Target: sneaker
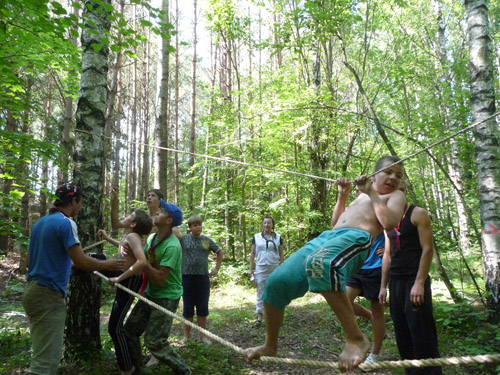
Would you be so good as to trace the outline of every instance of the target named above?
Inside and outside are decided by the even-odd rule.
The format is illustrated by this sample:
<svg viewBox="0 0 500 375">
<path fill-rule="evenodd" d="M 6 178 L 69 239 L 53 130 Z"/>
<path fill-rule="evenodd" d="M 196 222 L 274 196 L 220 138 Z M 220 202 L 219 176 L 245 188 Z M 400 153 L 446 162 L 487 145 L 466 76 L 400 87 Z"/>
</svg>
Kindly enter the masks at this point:
<svg viewBox="0 0 500 375">
<path fill-rule="evenodd" d="M 145 366 L 145 367 L 149 367 L 157 364 L 160 361 L 153 355 L 152 354 L 149 360 Z"/>
<path fill-rule="evenodd" d="M 256 323 L 261 323 L 263 319 L 263 313 L 257 313 L 256 318 Z"/>
<path fill-rule="evenodd" d="M 380 362 L 380 356 L 372 353 L 370 353 L 363 363 L 366 364 L 370 364 L 378 362 Z"/>
<path fill-rule="evenodd" d="M 131 366 L 133 367 L 129 370 L 127 371 L 123 371 L 122 370 L 121 375 L 130 375 L 134 374 L 135 370 L 135 366 Z"/>
</svg>

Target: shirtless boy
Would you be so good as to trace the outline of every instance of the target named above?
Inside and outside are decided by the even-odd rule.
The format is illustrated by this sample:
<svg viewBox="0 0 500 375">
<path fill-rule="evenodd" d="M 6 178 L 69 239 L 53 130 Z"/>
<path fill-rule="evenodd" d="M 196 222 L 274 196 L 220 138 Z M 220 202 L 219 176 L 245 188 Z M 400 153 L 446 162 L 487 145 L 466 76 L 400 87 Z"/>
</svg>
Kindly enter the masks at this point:
<svg viewBox="0 0 500 375">
<path fill-rule="evenodd" d="M 357 177 L 355 182 L 361 194 L 345 209 L 352 185 L 348 179 L 337 179 L 339 195 L 332 217 L 333 230 L 326 231 L 289 257 L 284 263 L 273 272 L 267 281 L 263 296 L 266 325 L 266 336 L 264 345 L 246 349 L 246 356 L 249 361 L 265 356 L 275 356 L 277 352 L 279 330 L 283 320 L 285 307 L 293 300 L 303 296 L 308 291 L 321 293 L 343 326 L 346 337 L 346 344 L 339 358 L 339 370 L 350 371 L 362 363 L 371 345 L 357 325 L 352 306 L 346 293 L 345 280 L 361 268 L 371 248 L 372 238 L 376 238 L 383 230 L 390 230 L 396 227 L 403 213 L 405 201 L 404 193 L 398 190 L 403 173 L 403 167 L 399 164 L 389 166 L 400 160 L 395 156 L 387 156 L 380 159 L 375 166 L 374 171 L 389 167 L 373 176 L 373 181 L 366 176 Z"/>
</svg>

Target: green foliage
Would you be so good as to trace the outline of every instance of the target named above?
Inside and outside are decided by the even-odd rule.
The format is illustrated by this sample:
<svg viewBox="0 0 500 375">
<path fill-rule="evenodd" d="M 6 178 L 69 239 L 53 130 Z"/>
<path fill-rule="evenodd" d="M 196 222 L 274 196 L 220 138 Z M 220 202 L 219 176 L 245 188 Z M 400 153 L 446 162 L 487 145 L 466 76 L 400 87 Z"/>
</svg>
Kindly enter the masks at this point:
<svg viewBox="0 0 500 375">
<path fill-rule="evenodd" d="M 247 262 L 241 261 L 224 261 L 221 265 L 221 269 L 220 269 L 216 279 L 218 284 L 223 285 L 232 283 L 238 285 L 243 285 L 250 286 L 248 275 L 248 266 Z"/>
<path fill-rule="evenodd" d="M 51 68 L 62 71 L 76 70 L 79 59 L 79 51 L 71 42 L 66 33 L 68 28 L 72 26 L 75 21 L 75 17 L 67 13 L 59 2 L 45 0 L 37 1 L 25 0 L 21 1 L 13 0 L 5 0 L 0 6 L 2 14 L 1 27 L 4 33 L 0 33 L 0 79 L 3 88 L 0 92 L 0 108 L 8 108 L 14 113 L 18 113 L 26 108 L 24 81 L 27 76 L 35 77 Z M 0 115 L 0 126 L 4 121 L 4 117 Z"/>
<path fill-rule="evenodd" d="M 305 297 L 294 301 L 285 311 L 285 317 L 280 336 L 279 355 L 285 357 L 335 361 L 344 343 L 340 324 L 322 298 L 309 292 Z M 216 285 L 212 284 L 210 313 L 208 321 L 209 330 L 218 336 L 243 348 L 261 344 L 264 339 L 264 327 L 253 322 L 255 289 L 230 279 L 238 274 L 238 263 L 224 262 Z M 452 303 L 435 299 L 434 304 L 440 348 L 443 357 L 498 353 L 500 349 L 500 327 L 488 323 L 483 309 L 474 305 Z M 210 347 L 197 340 L 198 333 L 193 329 L 193 340 L 182 342 L 182 323 L 174 320 L 169 340 L 174 349 L 187 361 L 193 373 L 238 375 L 261 374 L 271 371 L 296 375 L 312 372 L 308 367 L 263 364 L 258 362 L 249 363 L 241 356 L 230 349 L 215 342 Z M 20 301 L 20 294 L 14 290 L 7 301 L 4 296 L 0 308 L 0 356 L 2 360 L 2 373 L 8 374 L 26 368 L 30 354 L 30 338 Z M 112 341 L 107 333 L 107 322 L 105 318 L 110 311 L 115 289 L 105 285 L 103 289 L 101 316 L 102 350 L 95 354 L 92 362 L 62 363 L 58 373 L 65 375 L 118 374 Z M 467 374 L 490 375 L 496 374 L 498 366 L 481 364 L 468 366 L 445 366 L 445 373 L 452 375 L 463 375 Z M 392 324 L 387 311 L 387 333 L 381 353 L 384 360 L 399 360 Z M 146 374 L 155 375 L 170 373 L 170 369 L 163 363 L 146 369 Z M 371 336 L 371 324 L 363 320 L 358 320 L 361 329 L 366 335 Z M 21 286 L 22 279 L 11 284 Z M 359 301 L 366 306 L 365 300 Z M 393 373 L 403 374 L 397 370 Z M 176 313 L 181 311 L 181 305 Z"/>
<path fill-rule="evenodd" d="M 21 198 L 27 193 L 33 193 L 29 188 L 38 177 L 26 173 L 26 168 L 30 165 L 33 153 L 46 160 L 56 158 L 58 153 L 58 148 L 51 144 L 39 141 L 28 135 L 16 132 L 10 132 L 0 128 L 0 146 L 3 152 L 0 155 L 0 171 L 4 171 L 0 175 L 2 180 L 10 182 L 11 189 L 6 194 L 5 190 L 0 192 L 0 213 L 3 219 L 0 222 L 0 235 L 6 236 L 11 235 L 23 248 L 27 248 L 28 239 L 26 235 L 26 228 L 21 227 L 19 221 L 21 214 L 20 206 Z M 0 249 L 1 252 L 8 249 Z"/>
<path fill-rule="evenodd" d="M 500 325 L 489 323 L 487 311 L 481 306 L 477 306 L 466 303 L 457 304 L 441 303 L 434 303 L 434 312 L 436 323 L 440 332 L 438 335 L 440 341 L 440 345 L 446 348 L 446 352 L 451 352 L 450 356 L 454 356 L 458 353 L 463 353 L 460 355 L 478 355 L 486 353 L 498 353 L 500 350 Z"/>
</svg>

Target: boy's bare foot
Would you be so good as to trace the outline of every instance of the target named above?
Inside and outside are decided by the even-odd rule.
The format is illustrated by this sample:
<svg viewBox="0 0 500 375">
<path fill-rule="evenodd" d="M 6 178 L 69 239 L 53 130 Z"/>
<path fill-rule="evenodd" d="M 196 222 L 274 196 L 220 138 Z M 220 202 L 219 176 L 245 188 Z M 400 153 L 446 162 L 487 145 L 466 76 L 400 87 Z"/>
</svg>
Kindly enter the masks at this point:
<svg viewBox="0 0 500 375">
<path fill-rule="evenodd" d="M 245 355 L 248 361 L 252 361 L 252 360 L 260 358 L 262 356 L 276 356 L 277 352 L 277 350 L 272 348 L 265 345 L 264 345 L 256 347 L 250 348 L 245 349 Z"/>
<path fill-rule="evenodd" d="M 364 336 L 362 341 L 353 341 L 346 343 L 344 349 L 339 357 L 339 369 L 341 372 L 350 371 L 360 365 L 364 360 L 367 353 L 370 348 L 370 344 L 369 340 Z"/>
</svg>

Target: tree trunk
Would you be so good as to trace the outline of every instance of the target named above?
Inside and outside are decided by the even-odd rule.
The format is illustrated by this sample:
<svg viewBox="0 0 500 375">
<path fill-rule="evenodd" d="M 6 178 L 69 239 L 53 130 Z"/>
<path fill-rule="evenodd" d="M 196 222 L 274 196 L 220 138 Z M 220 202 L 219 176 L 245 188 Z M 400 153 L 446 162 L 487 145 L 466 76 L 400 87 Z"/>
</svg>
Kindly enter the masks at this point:
<svg viewBox="0 0 500 375">
<path fill-rule="evenodd" d="M 193 182 L 195 159 L 194 153 L 196 152 L 195 144 L 196 140 L 196 90 L 197 68 L 197 35 L 198 15 L 197 0 L 193 0 L 193 5 L 193 47 L 192 66 L 191 89 L 191 112 L 190 131 L 189 144 L 190 150 L 189 161 L 188 184 L 188 191 L 187 204 L 188 210 L 193 210 L 194 205 L 193 198 Z"/>
<path fill-rule="evenodd" d="M 496 323 L 500 322 L 500 235 L 494 232 L 494 228 L 500 228 L 500 168 L 500 154 L 498 128 L 495 119 L 484 120 L 495 113 L 495 96 L 491 47 L 491 38 L 489 32 L 488 5 L 485 0 L 465 0 L 467 31 L 469 39 L 469 61 L 472 115 L 474 122 L 486 120 L 474 128 L 476 160 L 478 179 L 481 225 L 483 229 L 482 238 L 482 248 L 486 291 L 489 292 L 487 302 L 491 320 Z"/>
<path fill-rule="evenodd" d="M 444 112 L 447 116 L 444 120 L 445 128 L 451 132 L 455 132 L 459 130 L 459 124 L 456 119 L 457 107 L 453 97 L 454 90 L 457 85 L 453 80 L 453 74 L 449 68 L 450 64 L 448 60 L 447 49 L 447 44 L 446 25 L 442 15 L 441 6 L 441 0 L 433 0 L 437 26 L 437 43 L 435 52 L 439 59 L 440 65 L 442 82 L 445 86 L 437 95 L 444 97 Z M 461 248 L 468 255 L 470 243 L 468 235 L 468 228 L 466 208 L 463 202 L 462 167 L 459 157 L 459 147 L 457 138 L 451 138 L 450 143 L 451 151 L 448 164 L 448 174 L 453 183 L 456 188 L 453 192 L 455 198 L 458 221 L 458 238 Z"/>
<path fill-rule="evenodd" d="M 137 196 L 137 192 L 136 187 L 137 183 L 137 160 L 136 156 L 138 147 L 137 143 L 138 105 L 139 107 L 138 100 L 139 93 L 138 86 L 138 68 L 137 70 L 138 59 L 133 58 L 132 75 L 132 97 L 131 120 L 129 131 L 129 145 L 128 150 L 129 154 L 128 167 L 128 175 L 129 179 L 126 187 L 128 191 L 128 196 L 129 200 L 136 200 Z M 134 29 L 136 24 L 137 14 L 137 5 L 133 4 L 133 15 Z M 133 53 L 137 54 L 136 46 Z"/>
<path fill-rule="evenodd" d="M 170 46 L 170 39 L 162 38 L 161 67 L 161 71 L 159 93 L 159 115 L 156 122 L 155 143 L 156 147 L 155 160 L 155 168 L 154 172 L 155 178 L 155 184 L 163 193 L 167 199 L 168 181 L 168 151 L 164 148 L 168 148 L 168 137 L 169 83 L 169 68 Z M 169 23 L 169 0 L 162 0 L 163 22 Z M 162 26 L 162 32 L 169 33 L 169 29 L 165 26 Z"/>
<path fill-rule="evenodd" d="M 310 166 L 312 173 L 317 174 L 326 171 L 327 166 L 328 132 L 328 127 L 324 125 L 322 111 L 313 111 L 308 143 L 310 156 Z M 309 231 L 309 238 L 311 239 L 317 236 L 324 228 L 324 224 L 327 216 L 326 209 L 326 194 L 327 190 L 326 181 L 321 179 L 311 179 L 311 185 L 310 212 L 318 212 L 318 216 L 314 215 L 310 220 Z M 320 57 L 320 52 L 319 50 L 314 53 L 313 70 L 312 75 L 314 88 L 318 97 L 320 96 L 321 82 Z"/>
<path fill-rule="evenodd" d="M 149 89 L 150 81 L 150 66 L 151 52 L 150 48 L 151 44 L 149 40 L 150 30 L 148 30 L 148 39 L 145 44 L 144 53 L 144 70 L 143 74 L 144 78 L 143 91 L 143 96 L 145 99 L 144 108 L 143 125 L 142 130 L 143 134 L 142 136 L 144 147 L 143 146 L 142 163 L 143 167 L 139 192 L 139 196 L 142 200 L 146 196 L 149 189 L 151 169 L 149 141 L 150 119 L 151 118 L 150 109 Z"/>
<path fill-rule="evenodd" d="M 96 3 L 89 2 L 90 7 L 85 7 L 84 19 L 85 23 L 81 38 L 83 48 L 81 86 L 76 115 L 76 129 L 81 131 L 77 133 L 74 158 L 73 182 L 82 187 L 87 196 L 83 203 L 83 208 L 77 218 L 79 230 L 79 238 L 83 246 L 97 242 L 97 230 L 103 226 L 102 207 L 105 157 L 104 150 L 104 134 L 106 118 L 108 57 L 108 47 L 104 44 L 99 52 L 92 47 L 92 43 L 100 43 L 99 39 L 104 37 L 110 28 L 109 15 L 105 8 Z M 99 327 L 100 287 L 100 279 L 89 273 L 74 269 L 71 275 L 68 292 L 68 310 L 65 339 L 65 358 L 93 360 L 101 347 Z"/>
<path fill-rule="evenodd" d="M 65 182 L 69 180 L 69 168 L 71 151 L 70 148 L 70 132 L 73 116 L 73 99 L 72 95 L 68 94 L 64 97 L 64 113 L 63 128 L 61 142 L 62 151 L 61 154 L 61 165 L 58 174 L 58 182 Z M 77 7 L 73 7 L 73 13 L 77 20 L 80 18 L 80 12 Z M 72 43 L 76 46 L 78 45 L 78 41 L 75 36 L 71 36 Z M 68 76 L 76 76 L 76 71 L 69 71 Z M 78 33 L 78 27 L 76 26 L 72 29 Z"/>
<path fill-rule="evenodd" d="M 180 34 L 176 33 L 175 40 L 175 62 L 174 85 L 175 95 L 174 124 L 174 149 L 177 150 L 179 149 L 179 111 L 180 99 L 179 84 L 180 86 L 179 77 L 180 64 L 179 45 L 179 35 Z M 180 199 L 179 195 L 180 191 L 179 180 L 179 156 L 178 152 L 174 152 L 174 163 L 173 167 L 174 171 L 174 203 L 178 204 Z M 175 23 L 175 29 L 179 31 L 179 23 L 180 11 L 179 7 L 178 0 L 176 0 L 175 5 L 176 12 Z"/>
</svg>

